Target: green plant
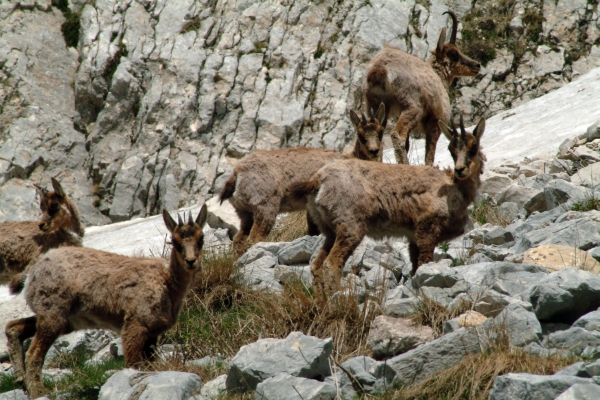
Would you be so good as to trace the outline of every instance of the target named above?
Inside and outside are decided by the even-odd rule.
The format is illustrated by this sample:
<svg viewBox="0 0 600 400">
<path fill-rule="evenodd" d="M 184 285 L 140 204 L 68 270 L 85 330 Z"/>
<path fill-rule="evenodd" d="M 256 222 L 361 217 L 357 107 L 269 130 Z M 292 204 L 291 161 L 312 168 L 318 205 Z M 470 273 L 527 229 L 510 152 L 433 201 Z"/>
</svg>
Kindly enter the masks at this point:
<svg viewBox="0 0 600 400">
<path fill-rule="evenodd" d="M 447 253 L 450 247 L 450 244 L 448 242 L 444 242 L 440 244 L 439 243 L 439 248 L 445 253 Z"/>
<path fill-rule="evenodd" d="M 61 28 L 65 42 L 68 47 L 76 47 L 78 43 L 80 32 L 80 15 L 71 11 L 69 7 L 69 3 L 68 0 L 53 0 L 52 4 L 62 12 L 66 20 L 62 25 Z"/>
<path fill-rule="evenodd" d="M 180 32 L 182 34 L 184 34 L 191 31 L 197 31 L 201 26 L 201 22 L 198 16 L 195 16 L 184 24 Z"/>
<path fill-rule="evenodd" d="M 483 200 L 477 204 L 474 204 L 473 210 L 470 213 L 471 219 L 475 221 L 482 225 L 486 223 L 490 223 L 494 225 L 505 227 L 511 223 L 511 221 L 500 213 L 500 207 L 492 204 L 489 200 Z"/>
<path fill-rule="evenodd" d="M 22 387 L 16 380 L 16 376 L 12 374 L 0 374 L 0 393 L 3 393 L 17 389 L 21 389 Z"/>
<path fill-rule="evenodd" d="M 260 41 L 256 41 L 253 43 L 254 45 L 255 52 L 262 53 L 263 51 L 263 50 L 268 48 L 268 44 L 264 43 Z"/>
<path fill-rule="evenodd" d="M 600 198 L 597 198 L 594 191 L 591 191 L 586 194 L 585 198 L 577 202 L 573 203 L 571 210 L 576 211 L 583 212 L 595 210 L 600 210 Z"/>
</svg>

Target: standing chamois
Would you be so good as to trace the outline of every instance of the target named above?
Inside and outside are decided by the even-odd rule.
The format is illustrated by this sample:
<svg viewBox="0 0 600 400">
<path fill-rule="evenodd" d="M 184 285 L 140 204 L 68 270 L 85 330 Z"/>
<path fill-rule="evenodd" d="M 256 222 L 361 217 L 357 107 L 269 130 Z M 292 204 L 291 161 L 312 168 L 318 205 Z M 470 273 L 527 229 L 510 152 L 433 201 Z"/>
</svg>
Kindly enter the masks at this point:
<svg viewBox="0 0 600 400">
<path fill-rule="evenodd" d="M 39 221 L 11 222 L 0 223 L 0 271 L 3 263 L 10 272 L 18 272 L 12 278 L 9 287 L 12 294 L 21 290 L 23 279 L 26 274 L 26 267 L 36 262 L 40 255 L 51 249 L 66 246 L 82 246 L 81 239 L 84 233 L 78 208 L 72 199 L 66 195 L 61 185 L 55 178 L 51 178 L 54 193 L 35 185 L 40 194 L 40 207 L 42 215 Z"/>
<path fill-rule="evenodd" d="M 307 208 L 313 220 L 325 235 L 325 243 L 311 266 L 315 290 L 323 301 L 325 295 L 337 289 L 345 262 L 366 235 L 377 238 L 391 236 L 408 238 L 413 275 L 421 264 L 433 261 L 434 248 L 439 242 L 450 240 L 462 234 L 468 219 L 467 208 L 476 197 L 485 160 L 480 148 L 480 141 L 486 124 L 483 117 L 472 134 L 465 131 L 461 114 L 459 135 L 452 123 L 452 131 L 440 120 L 440 128 L 451 138 L 449 150 L 455 162 L 454 170 L 441 170 L 435 167 L 371 163 L 355 160 L 342 160 L 331 163 L 320 169 L 310 181 L 291 185 L 290 195 L 308 199 Z"/>
<path fill-rule="evenodd" d="M 457 17 L 453 11 L 447 11 L 453 21 L 452 31 L 450 41 L 445 44 L 446 28 L 442 28 L 437 45 L 427 63 L 399 49 L 387 46 L 375 56 L 368 70 L 362 86 L 363 103 L 368 109 L 383 102 L 386 110 L 386 118 L 397 118 L 391 133 L 397 163 L 408 164 L 409 132 L 425 136 L 426 144 L 425 165 L 433 165 L 436 147 L 440 134 L 439 121 L 448 122 L 450 115 L 450 103 L 448 93 L 449 86 L 456 77 L 465 76 L 476 76 L 480 70 L 480 64 L 461 53 L 456 44 L 456 39 L 458 24 Z"/>
<path fill-rule="evenodd" d="M 8 349 L 17 380 L 25 382 L 30 398 L 42 396 L 44 389 L 41 380 L 42 366 L 48 349 L 59 336 L 80 329 L 109 329 L 121 334 L 124 353 L 127 367 L 135 367 L 154 356 L 154 349 L 158 336 L 175 324 L 184 299 L 202 265 L 203 227 L 207 218 L 207 209 L 205 204 L 194 222 L 190 213 L 186 224 L 179 215 L 178 224 L 163 208 L 163 218 L 166 226 L 171 233 L 171 251 L 169 263 L 162 258 L 143 258 L 129 257 L 83 247 L 68 247 L 51 250 L 40 258 L 38 262 L 31 266 L 25 288 L 27 303 L 36 315 L 32 317 L 9 321 L 5 330 L 8 341 Z M 35 336 L 28 351 L 26 369 L 24 364 L 23 341 L 30 336 Z"/>
<path fill-rule="evenodd" d="M 241 221 L 241 226 L 233 240 L 233 247 L 236 258 L 240 256 L 251 246 L 265 239 L 275 224 L 278 213 L 306 210 L 306 199 L 288 197 L 287 189 L 290 183 L 308 181 L 319 168 L 335 160 L 354 158 L 371 161 L 381 161 L 383 152 L 382 136 L 386 126 L 385 106 L 380 104 L 375 117 L 367 120 L 363 112 L 361 119 L 354 110 L 350 110 L 350 118 L 358 134 L 351 154 L 343 154 L 334 150 L 324 150 L 312 148 L 293 148 L 265 151 L 257 151 L 247 156 L 236 165 L 232 174 L 226 182 L 219 195 L 220 202 L 229 199 Z M 320 232 L 307 215 L 308 235 L 316 235 Z"/>
</svg>

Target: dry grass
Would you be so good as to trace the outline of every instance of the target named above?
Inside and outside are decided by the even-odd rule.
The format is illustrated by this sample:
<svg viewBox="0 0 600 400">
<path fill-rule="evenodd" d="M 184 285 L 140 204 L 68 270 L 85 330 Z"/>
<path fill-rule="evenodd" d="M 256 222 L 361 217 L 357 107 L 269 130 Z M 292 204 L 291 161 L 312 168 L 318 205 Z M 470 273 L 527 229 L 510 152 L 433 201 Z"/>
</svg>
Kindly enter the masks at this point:
<svg viewBox="0 0 600 400">
<path fill-rule="evenodd" d="M 427 296 L 421 291 L 416 294 L 419 301 L 415 314 L 411 316 L 412 322 L 416 325 L 425 325 L 431 327 L 434 331 L 435 337 L 442 336 L 444 323 L 449 320 L 456 317 L 472 308 L 472 302 L 462 302 L 459 307 L 451 311 Z"/>
<path fill-rule="evenodd" d="M 379 305 L 381 299 L 376 299 L 360 310 L 353 295 L 341 296 L 326 307 L 319 307 L 311 292 L 300 282 L 285 285 L 283 293 L 279 294 L 251 290 L 242 281 L 233 264 L 235 258 L 229 253 L 207 257 L 203 271 L 198 277 L 195 289 L 190 293 L 178 319 L 178 323 L 161 338 L 161 343 L 172 343 L 178 346 L 176 355 L 169 365 L 157 365 L 156 368 L 186 370 L 185 361 L 219 354 L 225 357 L 233 357 L 243 345 L 251 343 L 261 338 L 285 338 L 290 332 L 297 331 L 321 338 L 332 337 L 334 342 L 333 359 L 340 363 L 356 355 L 371 354 L 366 345 L 366 340 L 372 320 L 381 313 Z M 198 372 L 206 382 L 221 374 L 224 370 L 206 370 Z"/>
<path fill-rule="evenodd" d="M 296 239 L 307 235 L 307 232 L 306 211 L 296 212 L 290 213 L 279 218 L 266 240 L 268 242 L 290 242 Z"/>
<path fill-rule="evenodd" d="M 439 399 L 456 400 L 460 399 L 469 400 L 487 400 L 495 378 L 508 373 L 526 373 L 542 375 L 550 375 L 572 364 L 575 360 L 558 356 L 542 357 L 531 355 L 517 348 L 510 350 L 504 347 L 498 347 L 486 354 L 469 355 L 454 367 L 433 375 L 416 385 L 409 387 L 391 391 L 385 394 L 381 399 L 414 400 L 430 400 Z"/>
<path fill-rule="evenodd" d="M 472 220 L 477 222 L 482 225 L 486 223 L 490 223 L 493 225 L 505 227 L 512 222 L 509 220 L 500 213 L 500 206 L 493 205 L 489 202 L 484 200 L 480 203 L 475 205 L 473 211 L 470 213 Z"/>
</svg>

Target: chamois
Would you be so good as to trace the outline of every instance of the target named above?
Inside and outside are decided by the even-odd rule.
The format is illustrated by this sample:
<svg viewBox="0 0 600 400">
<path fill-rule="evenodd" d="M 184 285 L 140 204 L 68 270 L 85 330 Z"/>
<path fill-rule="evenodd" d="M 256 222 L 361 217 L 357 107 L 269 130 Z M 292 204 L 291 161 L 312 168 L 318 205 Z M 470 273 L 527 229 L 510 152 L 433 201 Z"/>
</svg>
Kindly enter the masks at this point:
<svg viewBox="0 0 600 400">
<path fill-rule="evenodd" d="M 433 165 L 436 147 L 440 134 L 439 121 L 448 122 L 450 115 L 450 103 L 448 93 L 449 86 L 456 77 L 465 76 L 476 76 L 480 70 L 480 64 L 461 53 L 456 44 L 458 22 L 455 13 L 451 10 L 444 12 L 451 16 L 453 23 L 450 41 L 446 44 L 446 27 L 442 28 L 436 48 L 427 62 L 396 48 L 387 46 L 374 57 L 362 85 L 363 103 L 369 110 L 375 104 L 384 103 L 386 108 L 386 118 L 397 118 L 396 123 L 391 132 L 391 137 L 397 162 L 408 164 L 409 132 L 425 136 L 426 144 L 425 165 Z"/>
<path fill-rule="evenodd" d="M 42 215 L 39 221 L 9 222 L 0 223 L 0 264 L 4 264 L 9 271 L 18 273 L 12 277 L 9 287 L 10 291 L 14 293 L 22 289 L 23 278 L 26 274 L 26 267 L 32 264 L 44 253 L 50 249 L 65 246 L 82 246 L 81 239 L 84 233 L 79 211 L 74 201 L 66 195 L 61 185 L 55 178 L 50 178 L 54 191 L 50 192 L 44 188 L 35 185 L 40 194 L 40 207 Z"/>
<path fill-rule="evenodd" d="M 486 125 L 482 117 L 472 134 L 465 131 L 461 114 L 459 135 L 452 122 L 452 132 L 443 121 L 439 121 L 440 128 L 451 137 L 449 149 L 455 163 L 454 170 L 441 170 L 435 167 L 371 163 L 355 160 L 341 160 L 326 165 L 315 174 L 310 181 L 295 184 L 290 187 L 290 195 L 308 199 L 307 208 L 313 220 L 325 235 L 325 243 L 311 266 L 315 290 L 321 298 L 338 287 L 344 263 L 366 235 L 373 237 L 404 236 L 408 239 L 413 275 L 421 264 L 433 261 L 434 248 L 439 242 L 450 240 L 462 234 L 468 219 L 467 207 L 476 197 L 485 158 L 480 148 L 480 141 Z"/>
<path fill-rule="evenodd" d="M 351 154 L 343 154 L 334 150 L 326 150 L 311 148 L 293 148 L 265 151 L 257 151 L 247 156 L 236 165 L 232 174 L 226 182 L 219 195 L 220 202 L 229 199 L 241 221 L 241 226 L 233 240 L 234 254 L 239 257 L 252 245 L 264 240 L 274 226 L 277 214 L 281 212 L 289 212 L 305 210 L 306 199 L 293 199 L 289 197 L 286 190 L 290 183 L 306 181 L 322 166 L 335 160 L 353 158 L 381 162 L 383 150 L 382 137 L 386 125 L 384 104 L 380 104 L 376 115 L 368 120 L 363 113 L 360 119 L 354 110 L 350 110 L 350 118 L 358 134 Z M 313 236 L 320 233 L 307 215 L 308 233 Z"/>
<path fill-rule="evenodd" d="M 10 321 L 6 326 L 9 352 L 17 379 L 25 382 L 29 394 L 33 399 L 43 394 L 43 386 L 40 380 L 44 358 L 51 345 L 59 336 L 76 330 L 93 328 L 110 329 L 121 334 L 126 363 L 127 367 L 135 367 L 154 356 L 153 348 L 158 336 L 174 325 L 185 297 L 202 265 L 203 227 L 207 218 L 207 208 L 205 204 L 194 222 L 190 211 L 186 224 L 179 216 L 177 224 L 164 208 L 162 213 L 165 225 L 171 233 L 171 254 L 169 263 L 162 258 L 140 258 L 124 256 L 89 248 L 73 247 L 54 249 L 44 255 L 31 267 L 25 287 L 27 303 L 36 315 L 32 317 Z M 35 335 L 27 355 L 27 365 L 25 369 L 23 357 L 23 340 Z"/>
</svg>

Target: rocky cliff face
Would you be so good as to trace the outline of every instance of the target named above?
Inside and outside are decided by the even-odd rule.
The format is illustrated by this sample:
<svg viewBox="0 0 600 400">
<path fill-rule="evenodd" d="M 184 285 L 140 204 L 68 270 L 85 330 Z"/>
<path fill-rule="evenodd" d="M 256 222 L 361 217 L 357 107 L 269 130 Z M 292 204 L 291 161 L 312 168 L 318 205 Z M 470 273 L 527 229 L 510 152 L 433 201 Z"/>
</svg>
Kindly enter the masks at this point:
<svg viewBox="0 0 600 400">
<path fill-rule="evenodd" d="M 33 185 L 56 175 L 79 205 L 87 223 L 98 224 L 154 214 L 164 207 L 171 209 L 194 204 L 218 190 L 237 159 L 253 150 L 303 145 L 341 149 L 353 136 L 347 109 L 360 107 L 359 89 L 367 63 L 385 42 L 424 58 L 437 41 L 441 27 L 450 26 L 443 12 L 452 7 L 462 21 L 459 44 L 465 53 L 486 65 L 479 77 L 458 81 L 451 89 L 455 110 L 463 111 L 472 119 L 506 109 L 552 90 L 600 64 L 600 25 L 597 2 L 582 0 L 506 0 L 501 2 L 457 0 L 368 0 L 363 2 L 326 0 L 314 4 L 307 1 L 253 2 L 249 1 L 83 0 L 0 0 L 0 220 L 33 219 L 37 214 Z"/>
</svg>

